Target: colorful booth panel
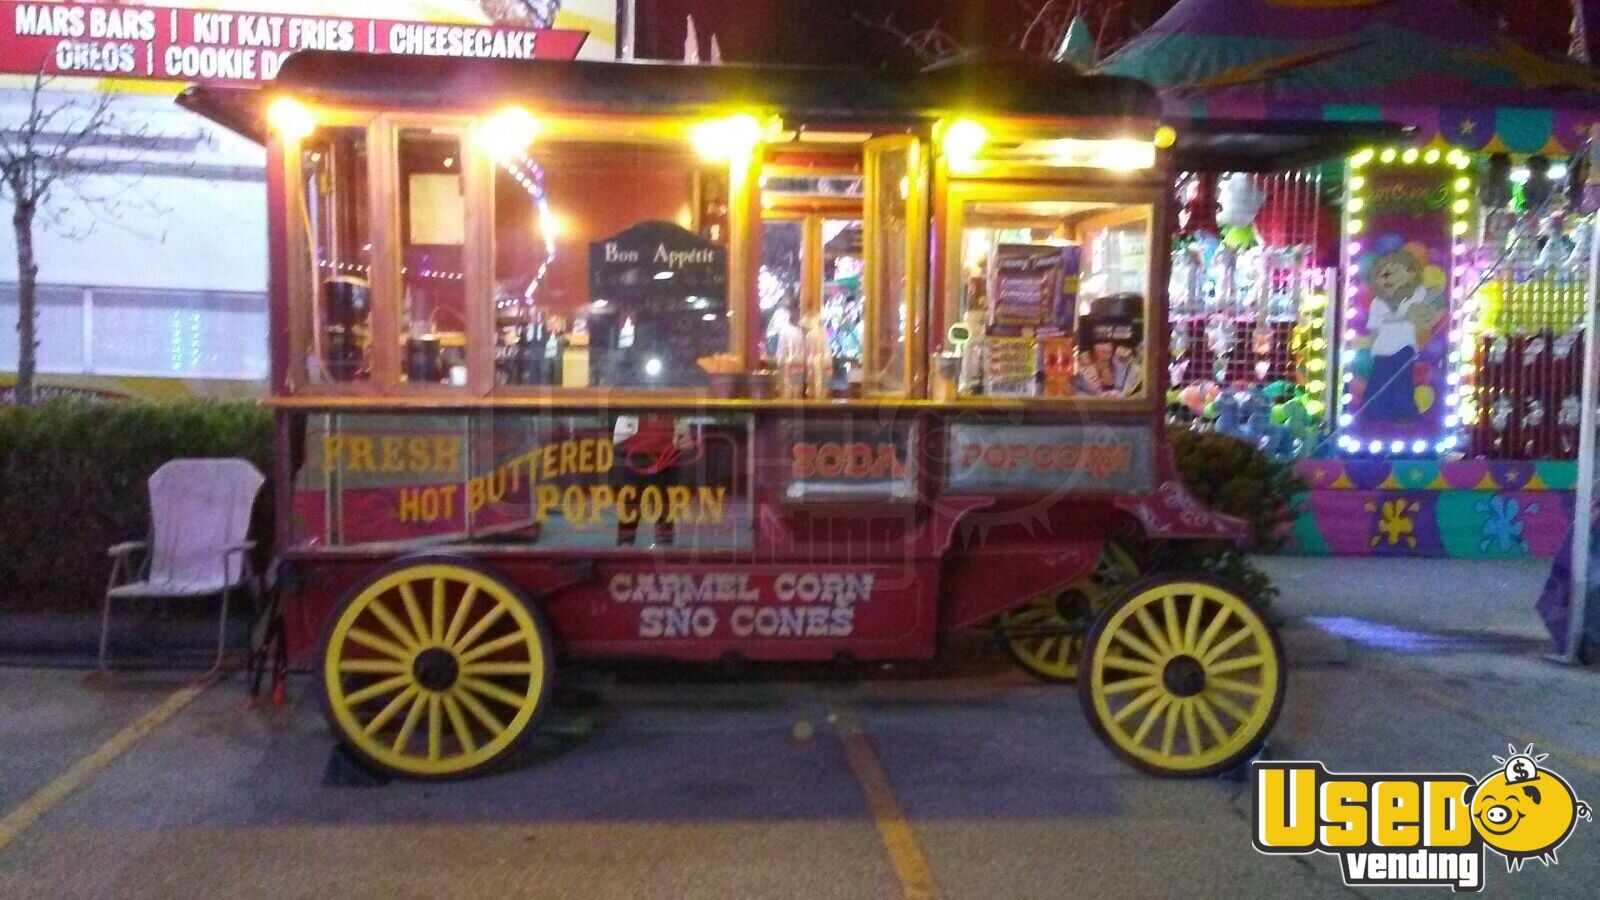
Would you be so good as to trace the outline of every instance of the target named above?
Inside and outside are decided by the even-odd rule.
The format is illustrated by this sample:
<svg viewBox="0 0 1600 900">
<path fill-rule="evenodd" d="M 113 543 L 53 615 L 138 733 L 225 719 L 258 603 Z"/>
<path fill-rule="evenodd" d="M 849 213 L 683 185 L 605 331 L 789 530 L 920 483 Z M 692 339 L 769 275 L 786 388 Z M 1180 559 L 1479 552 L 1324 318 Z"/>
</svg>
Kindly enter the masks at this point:
<svg viewBox="0 0 1600 900">
<path fill-rule="evenodd" d="M 1296 468 L 1311 488 L 1301 499 L 1298 517 L 1290 530 L 1288 552 L 1307 555 L 1484 558 L 1551 557 L 1557 552 L 1571 522 L 1575 465 L 1569 462 L 1520 463 L 1480 461 L 1442 462 L 1307 460 Z"/>
</svg>

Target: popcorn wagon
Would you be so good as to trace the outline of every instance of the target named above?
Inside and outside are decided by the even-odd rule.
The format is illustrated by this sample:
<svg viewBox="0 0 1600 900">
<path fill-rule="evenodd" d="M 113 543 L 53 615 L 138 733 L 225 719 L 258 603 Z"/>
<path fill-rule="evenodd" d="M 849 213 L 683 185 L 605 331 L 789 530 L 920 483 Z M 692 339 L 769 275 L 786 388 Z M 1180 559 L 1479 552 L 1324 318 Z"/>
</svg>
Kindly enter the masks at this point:
<svg viewBox="0 0 1600 900">
<path fill-rule="evenodd" d="M 1284 675 L 1279 639 L 1254 603 L 1226 585 L 1192 574 L 1141 577 L 1112 539 L 1131 529 L 1160 540 L 1235 538 L 1243 526 L 1197 503 L 1176 473 L 1163 425 L 1171 131 L 1146 85 L 1023 60 L 980 59 L 906 75 L 820 69 L 415 58 L 300 53 L 264 92 L 192 87 L 180 102 L 267 145 L 272 404 L 276 412 L 276 531 L 291 654 L 315 668 L 332 730 L 363 762 L 398 775 L 428 779 L 484 772 L 531 732 L 569 661 L 600 658 L 780 661 L 928 659 L 954 630 L 993 631 L 1035 675 L 1077 682 L 1084 712 L 1115 754 L 1154 774 L 1195 777 L 1236 766 L 1262 745 L 1283 701 Z"/>
</svg>

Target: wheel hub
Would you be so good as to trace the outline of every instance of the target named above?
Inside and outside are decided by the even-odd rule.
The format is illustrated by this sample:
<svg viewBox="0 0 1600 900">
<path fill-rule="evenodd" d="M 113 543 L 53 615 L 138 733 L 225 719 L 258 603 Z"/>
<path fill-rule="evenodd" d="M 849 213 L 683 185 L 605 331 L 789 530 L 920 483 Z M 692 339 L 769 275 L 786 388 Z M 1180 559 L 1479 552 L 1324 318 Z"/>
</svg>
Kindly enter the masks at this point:
<svg viewBox="0 0 1600 900">
<path fill-rule="evenodd" d="M 442 692 L 452 687 L 459 677 L 460 667 L 454 655 L 446 649 L 436 647 L 426 649 L 418 654 L 413 663 L 413 675 L 420 686 L 429 691 Z"/>
<path fill-rule="evenodd" d="M 1169 692 L 1179 697 L 1191 697 L 1199 694 L 1204 690 L 1206 682 L 1204 669 L 1195 657 L 1187 655 L 1179 655 L 1170 660 L 1164 668 L 1162 677 L 1164 685 Z"/>
</svg>

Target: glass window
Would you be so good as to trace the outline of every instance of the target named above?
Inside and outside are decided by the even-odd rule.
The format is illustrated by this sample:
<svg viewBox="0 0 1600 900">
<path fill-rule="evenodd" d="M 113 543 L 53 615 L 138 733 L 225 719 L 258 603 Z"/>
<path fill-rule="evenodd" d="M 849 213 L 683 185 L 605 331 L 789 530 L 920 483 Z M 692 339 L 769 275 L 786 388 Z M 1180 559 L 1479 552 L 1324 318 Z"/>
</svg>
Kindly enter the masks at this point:
<svg viewBox="0 0 1600 900">
<path fill-rule="evenodd" d="M 1151 206 L 1097 199 L 965 199 L 959 204 L 959 260 L 946 291 L 954 300 L 951 356 L 941 368 L 941 378 L 955 378 L 960 395 L 1005 397 L 1136 397 L 1145 393 L 1147 373 L 1145 351 Z"/>
<path fill-rule="evenodd" d="M 400 128 L 397 139 L 401 267 L 400 288 L 401 381 L 466 386 L 466 260 L 467 206 L 461 133 L 456 129 Z"/>
<path fill-rule="evenodd" d="M 775 359 L 780 336 L 792 325 L 798 325 L 804 312 L 803 292 L 805 279 L 805 218 L 767 219 L 762 222 L 761 266 L 758 275 L 758 292 L 762 334 L 761 353 L 766 359 Z"/>
<path fill-rule="evenodd" d="M 820 221 L 823 275 L 820 320 L 828 339 L 829 349 L 838 377 L 849 378 L 862 364 L 863 325 L 862 274 L 863 270 L 862 221 L 858 218 L 840 219 L 828 218 Z"/>
<path fill-rule="evenodd" d="M 923 181 L 920 146 L 915 140 L 897 137 L 869 140 L 866 151 L 867 205 L 862 295 L 864 304 L 864 378 L 866 389 L 878 393 L 900 393 L 906 390 L 908 375 L 907 344 L 911 331 L 908 300 L 915 299 L 920 292 L 917 273 L 923 264 L 924 252 L 922 212 L 917 208 L 920 192 L 913 187 Z"/>
<path fill-rule="evenodd" d="M 689 387 L 708 384 L 708 372 L 726 365 L 730 348 L 727 238 L 727 167 L 708 167 L 688 147 L 580 141 L 535 142 L 523 156 L 493 164 L 493 295 L 497 382 L 505 385 Z"/>
<path fill-rule="evenodd" d="M 323 127 L 300 144 L 300 170 L 303 213 L 301 238 L 308 263 L 312 329 L 304 361 L 293 360 L 293 369 L 311 383 L 367 381 L 371 378 L 371 312 L 368 171 L 368 141 L 365 127 Z"/>
</svg>

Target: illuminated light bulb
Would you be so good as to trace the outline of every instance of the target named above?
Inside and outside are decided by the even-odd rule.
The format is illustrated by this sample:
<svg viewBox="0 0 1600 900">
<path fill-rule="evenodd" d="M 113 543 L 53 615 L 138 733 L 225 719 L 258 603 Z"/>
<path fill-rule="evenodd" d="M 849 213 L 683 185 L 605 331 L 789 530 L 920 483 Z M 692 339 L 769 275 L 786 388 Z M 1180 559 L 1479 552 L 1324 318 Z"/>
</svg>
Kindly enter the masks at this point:
<svg viewBox="0 0 1600 900">
<path fill-rule="evenodd" d="M 1156 129 L 1153 141 L 1154 145 L 1159 149 L 1168 149 L 1176 144 L 1178 137 L 1178 132 L 1172 126 L 1162 125 Z"/>
<path fill-rule="evenodd" d="M 1526 184 L 1531 176 L 1531 172 L 1529 168 L 1525 167 L 1517 167 L 1512 169 L 1509 175 L 1509 180 L 1516 184 Z"/>
<path fill-rule="evenodd" d="M 1430 165 L 1436 164 L 1440 161 L 1441 153 L 1438 148 L 1430 148 L 1427 152 L 1424 158 L 1426 163 Z"/>
<path fill-rule="evenodd" d="M 1349 187 L 1353 192 L 1361 190 L 1366 184 L 1366 180 L 1365 176 L 1359 175 L 1354 175 L 1349 180 Z"/>
<path fill-rule="evenodd" d="M 1353 423 L 1353 415 L 1349 413 L 1343 413 L 1339 416 L 1338 421 L 1340 427 L 1347 427 Z"/>
<path fill-rule="evenodd" d="M 1371 162 L 1374 156 L 1374 150 L 1370 148 L 1366 148 L 1353 155 L 1350 159 L 1350 165 L 1354 168 L 1361 168 Z"/>
<path fill-rule="evenodd" d="M 485 119 L 478 130 L 479 143 L 494 160 L 504 163 L 520 157 L 542 129 L 541 123 L 528 111 L 520 107 L 513 106 L 504 108 Z"/>
<path fill-rule="evenodd" d="M 1413 164 L 1417 162 L 1420 156 L 1420 151 L 1415 147 L 1406 149 L 1401 157 L 1403 163 L 1408 164 Z"/>
<path fill-rule="evenodd" d="M 1465 154 L 1461 154 L 1456 160 L 1454 164 L 1458 170 L 1466 170 L 1471 164 L 1471 157 Z"/>
<path fill-rule="evenodd" d="M 976 121 L 969 119 L 958 119 L 950 124 L 945 130 L 943 136 L 943 147 L 945 155 L 953 168 L 965 168 L 972 164 L 988 141 L 989 137 L 988 130 Z"/>
<path fill-rule="evenodd" d="M 664 367 L 662 361 L 658 358 L 652 358 L 647 360 L 644 366 L 644 371 L 647 376 L 652 378 L 659 377 L 662 372 Z"/>
<path fill-rule="evenodd" d="M 1457 215 L 1463 215 L 1470 209 L 1470 201 L 1465 198 L 1458 198 L 1452 205 L 1452 212 Z"/>
<path fill-rule="evenodd" d="M 286 140 L 298 141 L 310 135 L 316 128 L 316 117 L 308 107 L 293 98 L 281 97 L 272 102 L 267 111 L 267 119 L 272 128 Z"/>
<path fill-rule="evenodd" d="M 1351 256 L 1356 256 L 1360 254 L 1362 250 L 1362 244 L 1356 241 L 1352 241 L 1347 245 L 1347 249 Z"/>
<path fill-rule="evenodd" d="M 1551 166 L 1548 172 L 1550 178 L 1557 181 L 1565 179 L 1569 172 L 1567 165 L 1562 163 L 1556 163 Z"/>
<path fill-rule="evenodd" d="M 1379 454 L 1382 450 L 1382 443 L 1378 440 L 1372 440 L 1368 446 L 1369 451 L 1374 454 Z"/>
<path fill-rule="evenodd" d="M 1365 201 L 1359 197 L 1353 197 L 1349 200 L 1348 207 L 1349 211 L 1353 213 L 1359 212 L 1365 207 Z"/>
<path fill-rule="evenodd" d="M 1452 233 L 1456 236 L 1464 236 L 1468 231 L 1470 227 L 1466 221 L 1458 221 L 1453 225 Z"/>
<path fill-rule="evenodd" d="M 764 132 L 761 122 L 753 115 L 742 113 L 723 118 L 699 122 L 689 128 L 689 137 L 696 150 L 703 158 L 713 161 L 742 159 L 747 157 L 762 140 Z"/>
<path fill-rule="evenodd" d="M 1405 441 L 1396 439 L 1398 440 L 1391 441 L 1390 448 L 1391 453 L 1398 454 L 1404 452 L 1405 448 Z"/>
<path fill-rule="evenodd" d="M 1361 219 L 1352 218 L 1348 224 L 1348 233 L 1353 236 L 1361 233 L 1364 228 L 1364 223 Z"/>
<path fill-rule="evenodd" d="M 1411 449 L 1414 454 L 1421 454 L 1425 452 L 1427 448 L 1426 440 L 1418 439 L 1413 442 Z"/>
<path fill-rule="evenodd" d="M 1457 178 L 1454 183 L 1454 188 L 1457 193 L 1464 193 L 1471 191 L 1472 183 L 1470 178 L 1463 176 Z"/>
<path fill-rule="evenodd" d="M 1394 148 L 1386 148 L 1379 154 L 1379 161 L 1386 164 L 1394 162 L 1398 155 L 1398 151 Z"/>
</svg>

